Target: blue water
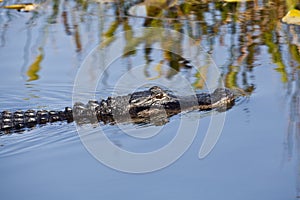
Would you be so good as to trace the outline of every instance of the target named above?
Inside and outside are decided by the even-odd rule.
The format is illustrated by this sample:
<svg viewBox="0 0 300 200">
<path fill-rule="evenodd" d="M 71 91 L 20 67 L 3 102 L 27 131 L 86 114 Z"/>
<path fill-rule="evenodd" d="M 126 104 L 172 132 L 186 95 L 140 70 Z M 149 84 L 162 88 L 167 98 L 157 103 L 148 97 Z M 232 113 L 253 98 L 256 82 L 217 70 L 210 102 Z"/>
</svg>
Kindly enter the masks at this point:
<svg viewBox="0 0 300 200">
<path fill-rule="evenodd" d="M 3 199 L 152 199 L 242 199 L 269 200 L 296 199 L 299 192 L 299 172 L 297 131 L 288 131 L 298 121 L 297 111 L 299 104 L 292 104 L 292 95 L 299 89 L 299 73 L 295 67 L 297 63 L 291 57 L 287 47 L 299 45 L 292 38 L 297 37 L 297 27 L 280 24 L 283 40 L 277 44 L 283 56 L 282 61 L 286 64 L 287 82 L 282 81 L 283 75 L 276 70 L 278 66 L 269 52 L 268 46 L 258 42 L 251 70 L 246 62 L 238 63 L 239 39 L 231 26 L 224 24 L 216 35 L 203 33 L 199 43 L 213 59 L 224 77 L 232 66 L 238 66 L 236 86 L 245 87 L 252 84 L 256 88 L 249 97 L 244 97 L 231 109 L 226 112 L 226 119 L 220 138 L 210 154 L 203 159 L 198 158 L 199 149 L 203 142 L 213 113 L 185 113 L 172 117 L 168 123 L 162 126 L 129 124 L 115 125 L 102 125 L 93 130 L 102 129 L 113 144 L 132 152 L 151 152 L 163 147 L 175 137 L 182 118 L 191 122 L 199 121 L 196 137 L 190 147 L 177 161 L 162 169 L 153 172 L 137 174 L 121 172 L 106 166 L 89 153 L 81 141 L 74 123 L 54 123 L 23 132 L 0 136 L 0 194 Z M 90 53 L 105 37 L 105 33 L 115 21 L 114 5 L 91 2 L 86 10 L 78 3 L 71 1 L 59 1 L 59 8 L 57 16 L 53 17 L 53 2 L 45 2 L 38 13 L 20 13 L 14 10 L 0 10 L 0 29 L 2 41 L 0 48 L 0 103 L 0 110 L 52 109 L 59 110 L 71 105 L 76 76 L 86 59 L 92 59 Z M 169 89 L 182 94 L 189 93 L 182 85 L 182 76 L 192 85 L 198 80 L 194 69 L 182 69 L 173 75 L 166 65 L 159 70 L 157 63 L 164 59 L 168 61 L 160 50 L 155 50 L 151 55 L 152 63 L 145 67 L 146 59 L 142 50 L 138 50 L 131 57 L 118 57 L 97 84 L 96 98 L 105 98 L 113 94 L 126 94 L 138 88 L 142 89 L 157 83 L 167 85 Z M 41 54 L 43 55 L 37 75 L 37 79 L 29 81 L 30 77 L 27 72 L 32 64 Z M 135 139 L 125 134 L 125 131 L 141 135 L 159 131 L 158 135 L 150 139 Z M 134 17 L 127 21 L 134 28 L 140 28 L 146 19 Z M 98 77 L 92 70 L 98 67 L 96 61 L 85 81 L 95 81 Z M 189 21 L 183 21 L 183 33 L 190 33 L 190 28 L 199 24 L 189 25 Z M 66 27 L 63 23 L 63 10 L 67 15 L 71 35 L 67 34 Z M 209 73 L 210 65 L 198 67 L 204 74 L 208 71 L 207 80 L 214 79 Z M 116 33 L 120 33 L 125 23 L 117 28 Z M 243 32 L 242 28 L 236 23 L 237 32 Z M 165 20 L 165 26 L 172 27 L 172 23 Z M 193 87 L 199 92 L 208 88 Z M 185 129 L 187 135 L 195 130 L 191 129 Z M 50 19 L 55 19 L 55 23 L 49 23 Z M 208 18 L 209 25 L 214 19 Z M 161 41 L 161 46 L 169 44 Z M 121 81 L 125 74 L 127 79 Z M 144 84 L 136 84 L 139 80 Z M 95 91 L 85 91 L 90 94 Z"/>
</svg>

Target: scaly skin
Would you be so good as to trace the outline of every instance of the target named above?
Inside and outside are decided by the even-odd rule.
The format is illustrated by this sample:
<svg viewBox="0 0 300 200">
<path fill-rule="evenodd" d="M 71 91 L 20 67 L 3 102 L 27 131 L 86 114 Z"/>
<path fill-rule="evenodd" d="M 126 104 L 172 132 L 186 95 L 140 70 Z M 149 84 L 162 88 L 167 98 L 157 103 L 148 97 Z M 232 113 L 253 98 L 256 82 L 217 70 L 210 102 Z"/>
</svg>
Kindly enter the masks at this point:
<svg viewBox="0 0 300 200">
<path fill-rule="evenodd" d="M 109 97 L 105 100 L 99 101 L 90 101 L 86 104 L 80 103 L 75 103 L 73 108 L 67 107 L 62 111 L 50 111 L 42 110 L 36 111 L 32 110 L 11 112 L 9 111 L 3 111 L 0 115 L 0 133 L 8 133 L 16 131 L 20 131 L 39 125 L 60 121 L 72 122 L 74 121 L 79 124 L 100 122 L 113 124 L 118 123 L 130 122 L 133 123 L 153 123 L 157 125 L 165 124 L 171 116 L 175 115 L 183 111 L 198 110 L 202 111 L 206 110 L 217 109 L 221 111 L 225 111 L 233 106 L 236 98 L 238 95 L 233 90 L 218 88 L 212 94 L 206 93 L 202 93 L 192 96 L 175 96 L 157 86 L 154 86 L 148 90 L 134 93 L 125 96 Z M 159 124 L 155 122 L 161 122 Z"/>
</svg>

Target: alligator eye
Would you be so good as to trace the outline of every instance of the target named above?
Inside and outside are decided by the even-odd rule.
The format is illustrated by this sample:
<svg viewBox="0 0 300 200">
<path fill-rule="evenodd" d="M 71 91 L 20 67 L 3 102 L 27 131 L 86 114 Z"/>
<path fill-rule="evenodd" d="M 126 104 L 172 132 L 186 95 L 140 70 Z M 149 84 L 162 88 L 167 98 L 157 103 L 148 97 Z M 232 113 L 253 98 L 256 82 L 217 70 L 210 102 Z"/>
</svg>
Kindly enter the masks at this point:
<svg viewBox="0 0 300 200">
<path fill-rule="evenodd" d="M 151 88 L 150 89 L 152 97 L 155 97 L 157 99 L 162 99 L 165 93 L 164 90 L 157 86 L 155 86 Z"/>
<path fill-rule="evenodd" d="M 160 94 L 156 94 L 155 97 L 158 99 L 162 99 L 163 97 L 163 93 L 158 93 Z"/>
</svg>

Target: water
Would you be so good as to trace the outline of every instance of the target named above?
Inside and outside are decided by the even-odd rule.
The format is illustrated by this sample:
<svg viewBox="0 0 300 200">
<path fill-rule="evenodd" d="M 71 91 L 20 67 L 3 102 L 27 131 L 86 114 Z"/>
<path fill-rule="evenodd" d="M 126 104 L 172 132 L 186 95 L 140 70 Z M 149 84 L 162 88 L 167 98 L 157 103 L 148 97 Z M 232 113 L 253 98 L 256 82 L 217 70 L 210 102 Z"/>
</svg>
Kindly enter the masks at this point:
<svg viewBox="0 0 300 200">
<path fill-rule="evenodd" d="M 219 139 L 209 155 L 202 159 L 197 157 L 212 119 L 212 113 L 191 112 L 174 116 L 163 126 L 127 124 L 117 125 L 102 125 L 92 129 L 92 125 L 86 126 L 92 136 L 102 129 L 113 144 L 123 149 L 139 153 L 151 152 L 162 148 L 175 138 L 182 122 L 201 123 L 196 128 L 192 126 L 184 129 L 184 134 L 196 133 L 195 139 L 187 151 L 174 163 L 156 172 L 137 174 L 120 172 L 106 166 L 93 157 L 82 144 L 74 123 L 56 123 L 32 129 L 21 133 L 0 136 L 0 172 L 1 196 L 5 199 L 84 199 L 128 199 L 134 197 L 146 199 L 162 198 L 172 199 L 296 199 L 300 193 L 299 166 L 299 80 L 300 50 L 299 26 L 283 24 L 280 20 L 286 13 L 288 5 L 283 1 L 266 2 L 228 3 L 177 1 L 177 7 L 148 7 L 148 14 L 141 3 L 133 8 L 128 2 L 127 5 L 92 1 L 35 1 L 42 5 L 36 13 L 23 13 L 12 10 L 0 9 L 0 56 L 1 60 L 0 87 L 0 110 L 52 109 L 60 110 L 73 104 L 73 90 L 77 83 L 79 70 L 86 69 L 85 74 L 81 80 L 89 86 L 95 83 L 95 88 L 88 87 L 79 97 L 91 96 L 102 98 L 112 95 L 124 95 L 139 89 L 145 89 L 155 84 L 163 85 L 175 93 L 186 94 L 208 90 L 210 86 L 217 87 L 222 81 L 227 88 L 255 88 L 248 98 L 242 98 L 234 107 L 226 112 L 226 120 Z M 193 38 L 192 42 L 170 35 L 165 38 L 157 33 L 150 36 L 140 28 L 148 26 L 176 30 Z M 104 48 L 111 47 L 114 51 L 109 54 L 114 60 L 99 78 L 99 67 L 104 60 L 97 46 L 101 41 Z M 179 64 L 179 58 L 160 49 L 171 50 L 181 54 L 193 64 L 193 69 Z M 124 44 L 132 50 L 121 56 Z M 131 6 L 131 16 L 127 16 L 123 9 Z M 214 72 L 215 68 L 220 72 L 220 79 Z M 121 34 L 125 30 L 132 30 L 127 34 Z M 145 137 L 148 139 L 139 139 L 133 137 Z M 118 153 L 112 159 L 118 158 Z M 149 134 L 156 134 L 149 138 Z"/>
</svg>

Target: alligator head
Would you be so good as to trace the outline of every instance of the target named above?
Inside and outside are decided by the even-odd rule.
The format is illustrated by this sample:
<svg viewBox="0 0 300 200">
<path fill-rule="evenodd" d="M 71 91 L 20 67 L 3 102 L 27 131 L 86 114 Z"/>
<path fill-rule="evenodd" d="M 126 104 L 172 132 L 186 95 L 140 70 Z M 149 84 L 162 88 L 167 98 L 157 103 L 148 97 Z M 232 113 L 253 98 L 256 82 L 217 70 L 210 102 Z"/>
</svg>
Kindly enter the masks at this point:
<svg viewBox="0 0 300 200">
<path fill-rule="evenodd" d="M 179 102 L 177 97 L 165 90 L 157 86 L 153 86 L 155 87 L 151 87 L 148 91 L 140 92 L 136 92 L 131 95 L 129 101 L 129 113 L 132 119 L 133 118 L 147 118 L 151 117 L 152 118 L 157 117 L 161 118 L 162 116 L 165 117 L 169 117 L 168 109 L 168 105 L 173 105 L 172 107 L 180 112 L 180 107 Z"/>
</svg>

